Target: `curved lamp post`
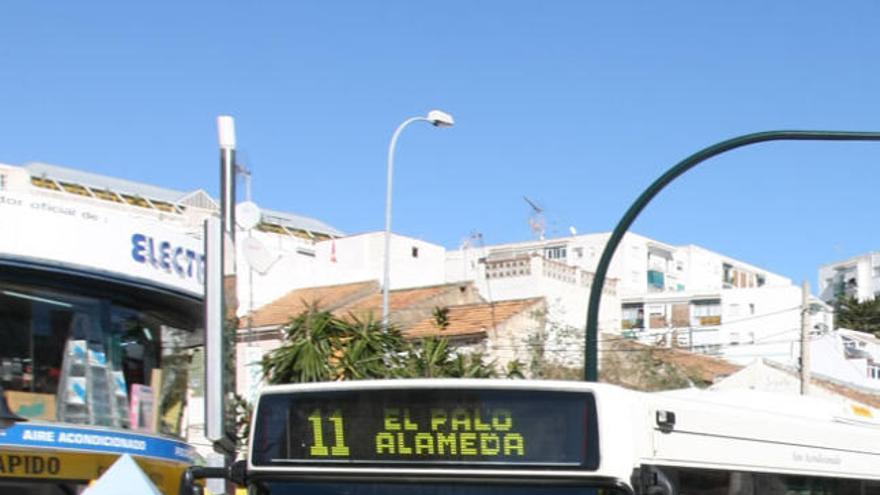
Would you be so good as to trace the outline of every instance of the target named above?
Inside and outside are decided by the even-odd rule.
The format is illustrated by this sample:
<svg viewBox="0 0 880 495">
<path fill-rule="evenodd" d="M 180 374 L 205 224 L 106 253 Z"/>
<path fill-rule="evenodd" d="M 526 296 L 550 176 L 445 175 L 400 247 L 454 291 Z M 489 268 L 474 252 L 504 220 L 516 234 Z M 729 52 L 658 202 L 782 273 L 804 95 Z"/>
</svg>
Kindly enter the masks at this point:
<svg viewBox="0 0 880 495">
<path fill-rule="evenodd" d="M 770 141 L 880 141 L 880 132 L 809 131 L 787 130 L 761 132 L 744 135 L 720 142 L 699 151 L 675 165 L 648 186 L 629 208 L 616 226 L 608 240 L 597 267 L 590 292 L 587 316 L 584 374 L 584 380 L 594 382 L 598 380 L 597 346 L 598 316 L 602 292 L 607 272 L 613 256 L 624 235 L 640 213 L 663 188 L 681 175 L 707 159 L 731 150 L 753 144 Z"/>
<path fill-rule="evenodd" d="M 400 134 L 409 124 L 420 121 L 428 122 L 437 127 L 451 127 L 455 124 L 453 117 L 448 113 L 438 110 L 432 110 L 425 116 L 410 117 L 399 125 L 392 136 L 389 147 L 387 162 L 387 181 L 385 217 L 384 250 L 382 317 L 383 326 L 387 327 L 389 316 L 389 294 L 390 272 L 390 241 L 392 213 L 392 183 L 394 156 L 397 141 Z"/>
</svg>

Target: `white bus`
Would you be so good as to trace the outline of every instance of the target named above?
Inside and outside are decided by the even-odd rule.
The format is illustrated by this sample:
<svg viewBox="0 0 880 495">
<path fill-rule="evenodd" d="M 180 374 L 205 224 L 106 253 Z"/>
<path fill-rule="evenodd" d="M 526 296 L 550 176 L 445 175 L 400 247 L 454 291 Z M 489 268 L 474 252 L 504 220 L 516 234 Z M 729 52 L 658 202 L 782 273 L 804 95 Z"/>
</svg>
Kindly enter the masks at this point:
<svg viewBox="0 0 880 495">
<path fill-rule="evenodd" d="M 880 494 L 880 425 L 869 418 L 870 409 L 845 410 L 843 406 L 793 396 L 780 401 L 780 396 L 694 391 L 671 393 L 642 393 L 597 383 L 499 380 L 407 380 L 399 381 L 363 381 L 275 386 L 262 390 L 254 415 L 246 463 L 233 468 L 234 478 L 254 495 L 548 495 L 637 494 L 670 495 L 712 494 L 725 495 Z"/>
</svg>

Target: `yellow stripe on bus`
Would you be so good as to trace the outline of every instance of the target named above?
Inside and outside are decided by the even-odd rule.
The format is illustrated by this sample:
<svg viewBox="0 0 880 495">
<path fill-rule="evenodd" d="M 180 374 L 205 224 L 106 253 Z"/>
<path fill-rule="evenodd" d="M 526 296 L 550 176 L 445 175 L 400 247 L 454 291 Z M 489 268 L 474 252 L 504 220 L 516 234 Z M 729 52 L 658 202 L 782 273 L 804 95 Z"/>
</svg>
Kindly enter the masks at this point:
<svg viewBox="0 0 880 495">
<path fill-rule="evenodd" d="M 0 478 L 55 479 L 87 482 L 98 479 L 118 458 L 117 454 L 65 452 L 54 452 L 38 450 L 5 450 L 0 450 Z M 168 495 L 177 493 L 182 473 L 187 468 L 185 464 L 133 456 L 136 462 L 162 492 Z"/>
</svg>

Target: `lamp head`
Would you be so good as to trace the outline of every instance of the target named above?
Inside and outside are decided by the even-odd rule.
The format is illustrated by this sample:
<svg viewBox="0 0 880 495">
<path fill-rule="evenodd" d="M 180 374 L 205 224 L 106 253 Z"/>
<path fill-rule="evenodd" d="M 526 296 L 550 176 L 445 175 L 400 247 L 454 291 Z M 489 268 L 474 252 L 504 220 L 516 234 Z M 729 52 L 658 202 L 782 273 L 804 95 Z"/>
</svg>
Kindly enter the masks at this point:
<svg viewBox="0 0 880 495">
<path fill-rule="evenodd" d="M 220 147 L 226 149 L 234 149 L 236 146 L 236 140 L 234 120 L 232 116 L 220 116 L 217 118 L 218 128 L 218 135 Z"/>
<path fill-rule="evenodd" d="M 432 110 L 428 113 L 427 118 L 431 124 L 437 127 L 451 127 L 454 125 L 454 121 L 453 117 L 449 114 L 440 110 Z"/>
</svg>

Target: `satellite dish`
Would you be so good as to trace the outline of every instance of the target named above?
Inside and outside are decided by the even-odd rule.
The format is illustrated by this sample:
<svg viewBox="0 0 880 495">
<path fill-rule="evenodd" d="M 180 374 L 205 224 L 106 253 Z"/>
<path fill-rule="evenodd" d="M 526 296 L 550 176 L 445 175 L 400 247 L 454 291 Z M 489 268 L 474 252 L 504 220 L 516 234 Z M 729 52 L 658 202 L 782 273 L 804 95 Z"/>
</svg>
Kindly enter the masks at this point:
<svg viewBox="0 0 880 495">
<path fill-rule="evenodd" d="M 261 241 L 253 237 L 245 237 L 242 241 L 242 248 L 245 259 L 250 267 L 262 275 L 265 275 L 274 264 L 278 260 L 280 256 L 269 251 Z"/>
<path fill-rule="evenodd" d="M 242 229 L 249 230 L 255 227 L 261 222 L 262 214 L 260 209 L 253 201 L 245 201 L 236 205 L 236 222 Z"/>
</svg>

